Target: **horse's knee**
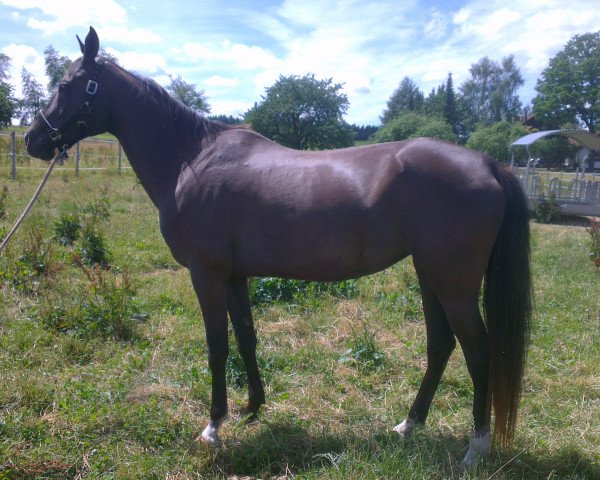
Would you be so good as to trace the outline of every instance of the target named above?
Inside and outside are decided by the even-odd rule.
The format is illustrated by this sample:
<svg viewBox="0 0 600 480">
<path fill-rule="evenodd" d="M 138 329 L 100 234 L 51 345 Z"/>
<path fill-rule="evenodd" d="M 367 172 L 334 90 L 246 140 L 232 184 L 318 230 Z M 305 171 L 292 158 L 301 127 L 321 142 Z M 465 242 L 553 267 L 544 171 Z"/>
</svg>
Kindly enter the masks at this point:
<svg viewBox="0 0 600 480">
<path fill-rule="evenodd" d="M 444 364 L 448 359 L 456 347 L 456 339 L 454 335 L 449 335 L 445 337 L 431 338 L 428 339 L 427 351 L 429 364 Z"/>
</svg>

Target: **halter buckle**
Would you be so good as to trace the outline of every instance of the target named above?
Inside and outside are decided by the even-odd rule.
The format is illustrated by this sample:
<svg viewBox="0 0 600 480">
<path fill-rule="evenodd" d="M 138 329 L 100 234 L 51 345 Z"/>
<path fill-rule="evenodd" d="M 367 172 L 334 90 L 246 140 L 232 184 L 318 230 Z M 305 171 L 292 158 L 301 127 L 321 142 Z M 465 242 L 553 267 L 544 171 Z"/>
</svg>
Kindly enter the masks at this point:
<svg viewBox="0 0 600 480">
<path fill-rule="evenodd" d="M 49 136 L 51 140 L 55 142 L 59 140 L 60 139 L 62 135 L 60 131 L 58 129 L 54 129 L 54 128 L 49 132 Z"/>
<path fill-rule="evenodd" d="M 97 91 L 98 87 L 98 83 L 96 81 L 92 80 L 88 80 L 88 82 L 86 88 L 86 93 L 90 95 L 95 95 Z"/>
</svg>

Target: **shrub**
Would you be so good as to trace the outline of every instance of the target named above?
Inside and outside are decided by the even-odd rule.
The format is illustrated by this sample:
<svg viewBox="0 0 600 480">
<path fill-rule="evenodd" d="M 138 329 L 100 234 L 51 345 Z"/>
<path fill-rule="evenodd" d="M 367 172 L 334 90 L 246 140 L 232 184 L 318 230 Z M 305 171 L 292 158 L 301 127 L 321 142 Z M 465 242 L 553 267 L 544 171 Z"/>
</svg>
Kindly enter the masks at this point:
<svg viewBox="0 0 600 480">
<path fill-rule="evenodd" d="M 107 246 L 103 236 L 96 228 L 93 224 L 88 223 L 83 228 L 81 244 L 78 251 L 82 260 L 89 265 L 97 265 L 103 267 L 108 267 L 112 255 Z"/>
<path fill-rule="evenodd" d="M 254 278 L 250 284 L 250 299 L 252 304 L 256 306 L 263 306 L 274 303 L 287 303 L 298 302 L 305 298 L 310 297 L 315 298 L 327 294 L 337 297 L 346 298 L 352 298 L 358 294 L 358 288 L 355 280 L 349 280 L 337 282 L 312 282 L 301 280 L 295 280 L 272 277 Z"/>
<path fill-rule="evenodd" d="M 62 245 L 66 246 L 73 245 L 76 240 L 78 239 L 81 228 L 81 219 L 77 213 L 63 213 L 57 222 L 55 222 L 54 227 L 55 239 Z"/>
<path fill-rule="evenodd" d="M 451 127 L 444 119 L 413 111 L 406 111 L 406 112 L 388 122 L 372 135 L 372 139 L 373 143 L 379 143 L 410 139 L 420 137 L 433 137 L 452 142 L 456 142 L 457 139 Z"/>
<path fill-rule="evenodd" d="M 100 191 L 100 197 L 97 199 L 83 206 L 81 209 L 82 214 L 88 216 L 93 223 L 99 220 L 107 220 L 110 216 L 110 202 L 108 194 L 108 186 L 104 186 Z"/>
<path fill-rule="evenodd" d="M 533 211 L 533 217 L 536 222 L 546 224 L 558 221 L 561 217 L 560 205 L 552 194 L 551 197 L 541 196 Z"/>
<path fill-rule="evenodd" d="M 0 191 L 0 220 L 5 220 L 6 218 L 6 203 L 8 196 L 8 188 L 5 184 Z"/>
<path fill-rule="evenodd" d="M 135 315 L 139 313 L 138 305 L 135 298 L 135 290 L 127 271 L 120 277 L 108 273 L 97 267 L 89 268 L 76 259 L 88 282 L 78 294 L 69 299 L 61 298 L 56 305 L 50 299 L 42 310 L 33 310 L 32 317 L 50 330 L 67 333 L 84 338 L 112 338 L 118 340 L 132 340 L 135 336 Z"/>
<path fill-rule="evenodd" d="M 41 278 L 52 275 L 60 269 L 60 264 L 55 261 L 52 255 L 52 245 L 45 238 L 45 231 L 37 227 L 32 227 L 29 231 L 23 251 L 18 258 L 8 258 L 0 272 L 0 280 L 10 284 L 14 287 L 27 293 L 35 293 Z"/>
<path fill-rule="evenodd" d="M 590 257 L 596 266 L 596 267 L 600 268 L 600 218 L 595 218 L 591 220 L 590 228 L 585 228 L 590 235 Z"/>
<path fill-rule="evenodd" d="M 363 331 L 353 336 L 350 342 L 350 347 L 340 356 L 339 363 L 348 363 L 357 366 L 361 369 L 368 370 L 375 370 L 383 366 L 385 358 L 383 352 L 380 351 L 376 343 L 374 334 L 368 331 L 365 325 Z"/>
</svg>

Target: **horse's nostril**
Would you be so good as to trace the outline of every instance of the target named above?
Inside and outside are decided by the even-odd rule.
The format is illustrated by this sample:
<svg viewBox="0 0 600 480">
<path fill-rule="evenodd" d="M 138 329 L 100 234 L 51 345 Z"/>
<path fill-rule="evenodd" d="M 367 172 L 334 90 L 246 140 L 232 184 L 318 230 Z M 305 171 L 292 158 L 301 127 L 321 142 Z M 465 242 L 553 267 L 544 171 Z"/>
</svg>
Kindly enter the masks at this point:
<svg viewBox="0 0 600 480">
<path fill-rule="evenodd" d="M 26 148 L 28 145 L 29 137 L 28 133 L 25 133 L 24 136 L 24 141 Z"/>
</svg>

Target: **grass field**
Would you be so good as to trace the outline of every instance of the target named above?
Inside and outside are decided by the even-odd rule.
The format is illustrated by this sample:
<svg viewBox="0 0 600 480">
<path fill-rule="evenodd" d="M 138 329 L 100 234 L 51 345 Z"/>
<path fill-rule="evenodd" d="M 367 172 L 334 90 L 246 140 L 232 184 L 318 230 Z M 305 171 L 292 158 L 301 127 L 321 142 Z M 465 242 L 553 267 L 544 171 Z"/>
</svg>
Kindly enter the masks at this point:
<svg viewBox="0 0 600 480">
<path fill-rule="evenodd" d="M 536 292 L 533 335 L 519 425 L 514 443 L 507 449 L 496 449 L 475 471 L 462 471 L 460 461 L 468 443 L 472 389 L 460 350 L 454 352 L 432 408 L 427 427 L 403 442 L 390 428 L 404 418 L 418 388 L 425 365 L 425 334 L 416 279 L 410 259 L 376 275 L 359 279 L 349 293 L 310 291 L 285 303 L 264 303 L 255 308 L 260 360 L 268 397 L 259 422 L 245 426 L 239 416 L 245 401 L 244 373 L 234 346 L 228 366 L 230 418 L 222 430 L 223 445 L 214 451 L 195 441 L 208 419 L 210 387 L 201 315 L 186 272 L 173 261 L 159 233 L 156 212 L 134 175 L 113 176 L 91 172 L 77 178 L 67 173 L 53 175 L 33 213 L 0 261 L 0 479 L 284 479 L 600 479 L 600 272 L 589 259 L 589 236 L 582 226 L 533 224 L 533 268 Z M 14 181 L 0 177 L 0 193 L 6 185 L 5 218 L 0 220 L 0 237 L 13 223 L 37 185 L 39 177 L 27 172 Z M 70 221 L 82 227 L 72 247 L 59 243 Z M 102 256 L 111 266 L 99 271 L 85 265 L 91 251 Z M 96 242 L 86 241 L 84 232 L 95 234 Z"/>
</svg>

